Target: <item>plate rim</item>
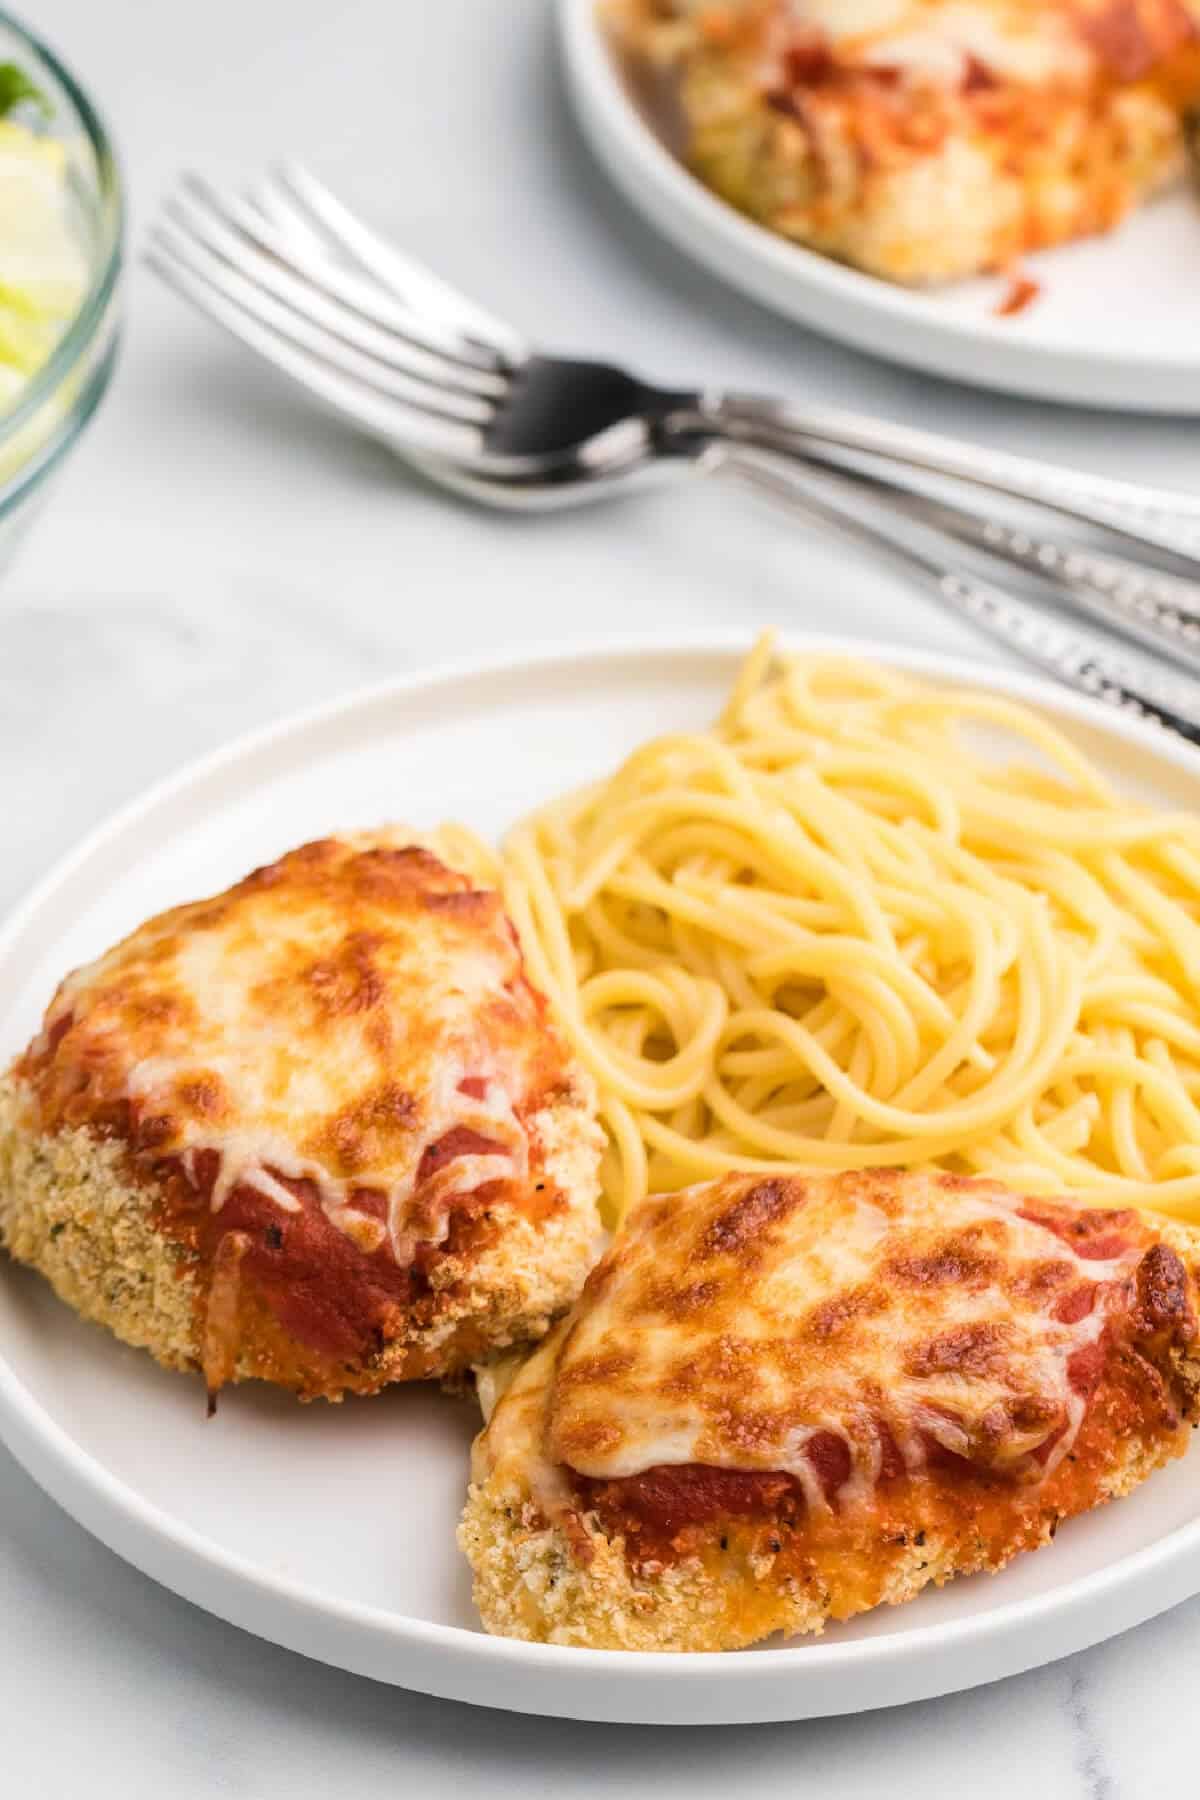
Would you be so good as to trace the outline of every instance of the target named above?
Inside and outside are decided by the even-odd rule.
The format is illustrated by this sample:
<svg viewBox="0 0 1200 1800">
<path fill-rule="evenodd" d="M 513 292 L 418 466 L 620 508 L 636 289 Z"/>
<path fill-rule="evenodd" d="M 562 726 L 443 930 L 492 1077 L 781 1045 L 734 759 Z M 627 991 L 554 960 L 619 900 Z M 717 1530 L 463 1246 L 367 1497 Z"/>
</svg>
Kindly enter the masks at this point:
<svg viewBox="0 0 1200 1800">
<path fill-rule="evenodd" d="M 1188 355 L 1151 341 L 1133 352 L 1105 345 L 1082 350 L 1065 324 L 1033 339 L 1014 337 L 1011 320 L 935 315 L 928 305 L 930 294 L 876 277 L 777 235 L 714 194 L 673 156 L 642 117 L 625 90 L 599 14 L 601 0 L 556 0 L 558 42 L 572 104 L 591 149 L 629 202 L 677 246 L 733 286 L 818 331 L 882 358 L 976 386 L 1084 407 L 1188 416 L 1200 411 L 1200 350 Z"/>
<path fill-rule="evenodd" d="M 72 1516 L 126 1560 L 196 1605 L 288 1648 L 407 1687 L 558 1716 L 609 1719 L 664 1717 L 657 1703 L 634 1704 L 633 1684 L 704 1689 L 718 1674 L 723 1695 L 736 1690 L 742 1705 L 710 1722 L 805 1717 L 800 1675 L 887 1677 L 902 1662 L 938 1655 L 945 1661 L 994 1640 L 1015 1650 L 983 1677 L 962 1669 L 852 1703 L 860 1708 L 945 1693 L 1053 1660 L 1153 1616 L 1200 1589 L 1200 1516 L 1098 1570 L 981 1613 L 881 1637 L 826 1644 L 819 1639 L 732 1657 L 725 1653 L 604 1651 L 503 1638 L 342 1598 L 259 1565 L 151 1502 L 73 1438 L 28 1390 L 0 1346 L 0 1437 L 31 1476 Z M 605 660 L 644 666 L 647 658 L 709 657 L 730 662 L 748 653 L 753 634 L 728 631 L 607 635 L 581 641 L 550 641 L 494 655 L 449 659 L 363 686 L 245 733 L 180 767 L 113 811 L 51 865 L 0 922 L 0 965 L 42 911 L 97 855 L 190 790 L 199 791 L 221 774 L 372 709 L 469 681 L 578 670 Z M 997 693 L 1138 747 L 1200 779 L 1196 749 L 1159 728 L 1020 670 L 882 640 L 780 631 L 781 645 L 804 653 L 849 656 Z M 303 1639 L 301 1627 L 321 1624 L 475 1665 L 470 1681 L 428 1681 L 410 1670 L 399 1676 L 344 1648 L 328 1655 Z M 486 1695 L 480 1685 L 503 1673 L 561 1674 L 572 1691 L 595 1677 L 596 1692 L 564 1703 Z M 1060 1649 L 1019 1649 L 1018 1640 L 1052 1618 L 1079 1626 L 1081 1613 L 1092 1619 Z M 1160 1579 L 1189 1556 L 1195 1562 L 1194 1586 L 1167 1592 Z M 780 1688 L 780 1676 L 794 1685 L 794 1697 L 755 1709 L 752 1694 Z M 288 1624 L 256 1617 L 255 1597 L 283 1609 Z M 1122 1595 L 1128 1603 L 1115 1628 L 1096 1616 Z M 622 1711 L 596 1702 L 623 1675 Z M 219 1595 L 205 1590 L 205 1575 L 218 1578 Z M 1160 1580 L 1147 1606 L 1144 1591 L 1156 1575 Z M 822 1703 L 822 1715 L 841 1709 Z"/>
</svg>

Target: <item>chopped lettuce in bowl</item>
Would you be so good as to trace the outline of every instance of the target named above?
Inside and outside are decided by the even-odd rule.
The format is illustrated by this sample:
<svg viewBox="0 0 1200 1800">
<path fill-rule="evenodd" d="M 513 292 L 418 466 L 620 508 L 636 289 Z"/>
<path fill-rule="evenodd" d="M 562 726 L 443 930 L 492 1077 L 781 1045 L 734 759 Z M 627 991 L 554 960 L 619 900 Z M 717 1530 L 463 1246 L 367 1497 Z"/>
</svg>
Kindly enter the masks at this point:
<svg viewBox="0 0 1200 1800">
<path fill-rule="evenodd" d="M 12 115 L 0 117 L 0 406 L 4 406 L 45 362 L 78 309 L 89 282 L 85 253 L 69 229 L 67 199 L 67 158 L 64 146 L 51 136 L 39 134 Z M 0 109 L 8 85 L 3 77 L 16 65 L 0 65 Z"/>
<path fill-rule="evenodd" d="M 106 134 L 85 94 L 60 62 L 0 8 L 0 568 L 6 563 L 24 524 L 106 389 L 114 357 L 123 211 L 118 174 Z"/>
</svg>

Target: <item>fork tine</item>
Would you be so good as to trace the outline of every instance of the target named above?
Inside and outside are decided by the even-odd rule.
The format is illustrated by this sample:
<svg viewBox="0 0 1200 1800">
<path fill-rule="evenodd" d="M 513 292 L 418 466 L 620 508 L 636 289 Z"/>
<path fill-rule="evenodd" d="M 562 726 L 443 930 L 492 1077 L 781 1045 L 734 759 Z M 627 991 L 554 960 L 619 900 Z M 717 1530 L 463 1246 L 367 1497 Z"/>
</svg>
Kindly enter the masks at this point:
<svg viewBox="0 0 1200 1800">
<path fill-rule="evenodd" d="M 459 380 L 467 380 L 472 370 L 498 377 L 507 372 L 503 357 L 488 349 L 470 344 L 455 331 L 447 331 L 419 315 L 366 275 L 362 275 L 329 254 L 329 243 L 301 222 L 295 213 L 285 214 L 272 208 L 272 195 L 263 189 L 245 194 L 222 194 L 194 176 L 184 176 L 181 182 L 226 222 L 306 279 L 310 279 L 371 321 L 397 333 L 416 349 L 456 366 Z"/>
<path fill-rule="evenodd" d="M 266 225 L 275 238 L 284 238 L 294 251 L 328 259 L 329 248 L 327 239 L 303 221 L 295 210 L 276 205 L 273 190 L 261 178 L 258 183 L 235 201 L 232 196 L 224 196 L 225 203 L 233 213 L 235 206 L 244 210 L 243 217 L 253 217 L 256 228 Z"/>
<path fill-rule="evenodd" d="M 165 212 L 239 273 L 354 348 L 411 377 L 430 383 L 429 404 L 468 418 L 484 416 L 459 404 L 470 396 L 493 401 L 507 393 L 508 379 L 494 372 L 468 368 L 415 347 L 361 315 L 335 295 L 323 290 L 328 262 L 299 275 L 279 260 L 288 252 L 281 248 L 278 254 L 251 238 L 244 229 L 228 223 L 229 215 L 218 197 L 192 177 L 170 198 Z"/>
<path fill-rule="evenodd" d="M 146 262 L 180 294 L 346 419 L 411 453 L 423 456 L 433 455 L 470 463 L 483 455 L 483 438 L 477 427 L 443 418 L 406 404 L 355 377 L 331 367 L 317 355 L 284 337 L 239 302 L 212 274 L 190 260 L 192 249 L 187 239 L 158 224 L 144 252 Z"/>
<path fill-rule="evenodd" d="M 467 342 L 489 348 L 515 364 L 527 360 L 528 348 L 512 328 L 477 305 L 420 264 L 407 257 L 367 227 L 299 163 L 288 160 L 274 171 L 269 204 L 287 208 L 310 228 L 315 224 L 341 251 L 417 311 L 463 333 Z"/>
<path fill-rule="evenodd" d="M 386 365 L 298 311 L 225 259 L 218 250 L 190 230 L 188 219 L 170 211 L 159 220 L 159 233 L 176 255 L 267 326 L 304 348 L 341 373 L 355 376 L 366 385 L 438 417 L 456 419 L 483 426 L 494 417 L 494 407 L 482 397 L 434 387 Z"/>
</svg>

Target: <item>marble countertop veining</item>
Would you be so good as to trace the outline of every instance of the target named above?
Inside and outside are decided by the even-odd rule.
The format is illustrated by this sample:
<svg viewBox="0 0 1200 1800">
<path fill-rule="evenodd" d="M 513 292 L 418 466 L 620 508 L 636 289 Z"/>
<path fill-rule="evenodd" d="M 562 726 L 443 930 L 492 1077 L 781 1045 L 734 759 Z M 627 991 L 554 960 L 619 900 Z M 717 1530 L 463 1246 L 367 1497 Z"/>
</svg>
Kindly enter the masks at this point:
<svg viewBox="0 0 1200 1800">
<path fill-rule="evenodd" d="M 385 452 L 350 437 L 134 269 L 125 350 L 111 397 L 0 593 L 0 909 L 101 815 L 189 757 L 288 710 L 441 657 L 594 631 L 809 625 L 987 654 L 972 635 L 838 546 L 720 489 L 693 488 L 540 522 L 488 517 L 409 482 Z M 6 1698 L 0 1791 L 39 1800 L 118 1800 L 425 1795 L 828 1795 L 843 1800 L 1153 1799 L 1195 1790 L 1190 1708 L 1200 1661 L 1200 1600 L 1085 1655 L 981 1691 L 856 1719 L 706 1732 L 584 1726 L 465 1708 L 375 1686 L 262 1644 L 175 1599 L 90 1540 L 0 1451 L 0 1673 Z M 249 0 L 148 7 L 135 0 L 39 0 L 35 19 L 95 89 L 122 144 L 137 230 L 181 164 L 231 174 L 295 150 L 389 229 L 537 337 L 626 356 L 665 377 L 756 382 L 863 405 L 1106 471 L 1185 485 L 1198 480 L 1193 423 L 1111 418 L 987 397 L 870 362 L 771 317 L 685 264 L 633 219 L 590 165 L 569 122 L 553 62 L 547 2 Z"/>
</svg>

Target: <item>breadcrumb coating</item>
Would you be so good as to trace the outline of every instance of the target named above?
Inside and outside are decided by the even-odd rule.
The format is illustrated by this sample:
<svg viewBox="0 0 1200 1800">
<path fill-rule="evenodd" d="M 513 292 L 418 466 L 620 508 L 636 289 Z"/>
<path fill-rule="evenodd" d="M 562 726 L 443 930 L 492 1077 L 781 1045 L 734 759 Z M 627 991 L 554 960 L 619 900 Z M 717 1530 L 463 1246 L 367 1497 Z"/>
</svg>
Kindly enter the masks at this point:
<svg viewBox="0 0 1200 1800">
<path fill-rule="evenodd" d="M 15 1260 L 39 1270 L 62 1300 L 84 1318 L 107 1328 L 124 1342 L 147 1350 L 166 1368 L 197 1372 L 202 1364 L 206 1277 L 194 1250 L 165 1229 L 154 1186 L 132 1176 L 125 1146 L 80 1127 L 52 1134 L 41 1132 L 24 1085 L 11 1075 L 0 1081 L 0 1243 Z M 452 1375 L 541 1338 L 577 1293 L 597 1251 L 597 1224 L 591 1203 L 597 1191 L 595 1126 L 572 1105 L 549 1110 L 539 1118 L 548 1174 L 581 1202 L 536 1222 L 512 1208 L 496 1207 L 486 1235 L 468 1254 L 444 1256 L 436 1266 L 436 1311 L 429 1323 L 402 1326 L 364 1365 L 345 1367 L 286 1338 L 269 1310 L 243 1294 L 232 1380 L 263 1379 L 293 1389 L 302 1399 L 374 1392 L 394 1381 Z"/>
<path fill-rule="evenodd" d="M 453 827 L 423 838 L 399 825 L 307 843 L 220 893 L 161 913 L 58 986 L 39 1032 L 0 1084 L 0 1241 L 14 1258 L 39 1269 L 69 1306 L 175 1369 L 201 1369 L 211 1396 L 229 1380 L 264 1378 L 308 1398 L 372 1392 L 393 1381 L 450 1376 L 540 1337 L 575 1297 L 604 1240 L 597 1204 L 601 1142 L 593 1086 L 531 981 L 484 848 Z"/>
<path fill-rule="evenodd" d="M 474 1598 L 486 1630 L 535 1642 L 630 1650 L 711 1651 L 744 1647 L 774 1634 L 809 1634 L 881 1604 L 898 1605 L 959 1575 L 999 1570 L 1020 1553 L 1047 1545 L 1065 1520 L 1129 1492 L 1186 1448 L 1200 1413 L 1200 1230 L 1171 1221 L 1008 1195 L 994 1183 L 893 1171 L 770 1182 L 737 1176 L 643 1205 L 591 1277 L 578 1304 L 506 1385 L 472 1451 L 472 1481 L 458 1539 L 474 1573 Z M 891 1318 L 900 1334 L 900 1360 L 920 1384 L 903 1400 L 923 1426 L 971 1418 L 983 1395 L 982 1435 L 971 1454 L 944 1454 L 926 1434 L 920 1461 L 875 1461 L 871 1479 L 851 1478 L 849 1456 L 822 1500 L 794 1476 L 807 1450 L 851 1415 L 866 1446 L 903 1382 L 881 1367 L 876 1381 L 862 1360 Z M 1005 1419 L 990 1398 L 1001 1343 L 1012 1357 L 1023 1296 L 1037 1295 L 1047 1335 L 1086 1396 L 1057 1458 L 1052 1434 L 1033 1457 L 1004 1458 L 998 1432 L 1053 1430 L 1054 1360 L 1018 1362 Z M 795 1406 L 779 1386 L 766 1413 L 748 1367 L 748 1309 L 773 1297 L 780 1312 L 755 1340 L 764 1370 L 787 1353 Z M 869 1194 L 893 1205 L 893 1227 L 856 1252 L 852 1224 Z M 818 1219 L 834 1273 L 823 1287 L 800 1226 Z M 693 1407 L 710 1454 L 691 1451 L 687 1408 Z M 945 1329 L 963 1295 L 980 1323 Z M 883 1290 L 862 1277 L 872 1254 L 889 1273 Z M 781 1465 L 760 1449 L 762 1430 L 780 1433 Z M 838 1382 L 848 1378 L 860 1400 L 847 1416 Z M 708 1388 L 714 1357 L 735 1383 Z M 951 1350 L 956 1387 L 941 1380 Z"/>
</svg>

